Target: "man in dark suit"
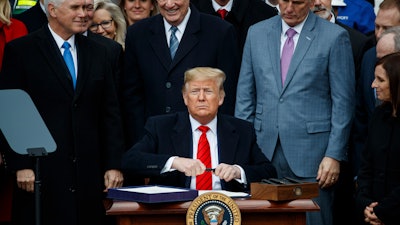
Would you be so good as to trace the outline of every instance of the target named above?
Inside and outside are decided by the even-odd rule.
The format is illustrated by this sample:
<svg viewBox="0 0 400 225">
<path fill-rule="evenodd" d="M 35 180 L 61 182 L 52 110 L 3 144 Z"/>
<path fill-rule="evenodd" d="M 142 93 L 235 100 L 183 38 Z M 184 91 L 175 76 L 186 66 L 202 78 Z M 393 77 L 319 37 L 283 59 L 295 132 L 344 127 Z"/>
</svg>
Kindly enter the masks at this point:
<svg viewBox="0 0 400 225">
<path fill-rule="evenodd" d="M 242 53 L 248 30 L 250 26 L 262 20 L 278 15 L 274 8 L 270 6 L 259 0 L 190 0 L 197 8 L 201 12 L 221 17 L 218 11 L 221 10 L 226 10 L 226 15 L 223 19 L 228 22 L 232 24 L 236 29 L 237 37 L 238 35 L 239 52 Z"/>
<path fill-rule="evenodd" d="M 183 75 L 186 70 L 198 66 L 209 66 L 221 69 L 228 76 L 225 85 L 226 95 L 225 104 L 221 107 L 221 111 L 228 114 L 233 114 L 237 80 L 239 69 L 239 58 L 235 31 L 233 26 L 217 17 L 200 13 L 194 6 L 190 6 L 190 0 L 169 1 L 159 0 L 158 5 L 160 14 L 138 22 L 128 28 L 126 40 L 125 61 L 125 74 L 124 107 L 127 119 L 125 122 L 130 140 L 128 144 L 132 144 L 142 136 L 145 121 L 150 116 L 164 114 L 184 110 L 186 108 L 181 97 L 181 88 L 183 84 Z M 177 44 L 172 47 L 178 46 L 173 58 L 170 49 L 170 40 Z M 171 28 L 177 29 L 175 35 L 171 35 Z"/>
<path fill-rule="evenodd" d="M 45 13 L 44 0 L 40 0 L 32 7 L 20 14 L 15 15 L 14 18 L 15 18 L 21 21 L 25 24 L 27 28 L 29 33 L 30 33 L 40 28 L 45 24 L 47 24 L 47 18 Z"/>
<path fill-rule="evenodd" d="M 49 26 L 44 26 L 36 32 L 15 40 L 6 45 L 0 80 L 0 89 L 23 89 L 29 94 L 49 129 L 57 145 L 56 151 L 45 157 L 41 164 L 42 188 L 42 225 L 56 224 L 64 225 L 103 224 L 105 213 L 103 202 L 104 190 L 122 185 L 123 177 L 119 170 L 121 157 L 123 150 L 122 125 L 116 90 L 114 83 L 112 69 L 108 61 L 106 48 L 81 35 L 87 15 L 85 0 L 46 0 Z M 16 172 L 16 179 L 19 189 L 15 191 L 13 218 L 13 224 L 22 224 L 26 225 L 34 223 L 34 186 L 35 176 L 31 159 L 27 156 L 18 155 L 9 151 L 8 166 Z M 64 62 L 63 55 L 68 49 L 71 53 L 73 65 Z M 19 60 L 27 55 L 31 56 L 30 60 L 23 61 Z M 69 43 L 71 48 L 62 47 Z M 75 77 L 76 87 L 72 84 Z"/>
<path fill-rule="evenodd" d="M 276 177 L 276 170 L 261 151 L 256 142 L 255 130 L 250 123 L 236 118 L 218 113 L 218 108 L 223 104 L 225 95 L 223 84 L 226 76 L 221 70 L 207 67 L 197 67 L 186 71 L 182 92 L 187 111 L 172 114 L 150 117 L 146 124 L 146 135 L 123 156 L 123 167 L 127 170 L 151 178 L 149 183 L 183 187 L 194 189 L 203 189 L 195 186 L 203 174 L 209 175 L 208 180 L 212 189 L 222 189 L 232 191 L 248 191 L 250 182 L 255 182 L 265 178 Z M 211 163 L 207 166 L 206 162 L 196 157 L 201 151 L 201 126 L 205 126 L 210 129 L 205 133 L 209 144 L 208 152 L 211 158 Z M 206 170 L 211 168 L 216 170 Z"/>
</svg>

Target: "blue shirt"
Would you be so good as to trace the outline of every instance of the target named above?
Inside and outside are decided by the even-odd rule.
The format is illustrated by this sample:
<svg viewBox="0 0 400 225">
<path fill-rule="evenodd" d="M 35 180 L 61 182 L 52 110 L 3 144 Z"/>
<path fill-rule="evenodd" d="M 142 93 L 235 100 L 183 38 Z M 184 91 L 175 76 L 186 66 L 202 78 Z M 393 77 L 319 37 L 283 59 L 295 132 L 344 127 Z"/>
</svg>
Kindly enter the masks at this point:
<svg viewBox="0 0 400 225">
<path fill-rule="evenodd" d="M 375 20 L 376 16 L 372 4 L 364 0 L 344 0 L 347 6 L 338 7 L 338 13 L 337 20 L 342 23 L 359 31 L 365 34 L 369 34 L 375 30 Z"/>
</svg>

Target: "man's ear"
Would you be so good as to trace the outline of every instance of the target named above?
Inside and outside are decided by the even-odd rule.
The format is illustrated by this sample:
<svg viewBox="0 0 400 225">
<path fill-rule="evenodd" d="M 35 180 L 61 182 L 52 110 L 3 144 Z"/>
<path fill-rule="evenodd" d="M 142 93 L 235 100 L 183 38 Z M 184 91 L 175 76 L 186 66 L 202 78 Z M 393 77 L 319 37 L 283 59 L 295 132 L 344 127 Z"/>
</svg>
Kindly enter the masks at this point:
<svg viewBox="0 0 400 225">
<path fill-rule="evenodd" d="M 219 100 L 219 106 L 221 106 L 223 104 L 225 96 L 225 94 L 224 90 L 221 90 L 219 94 L 220 99 Z"/>
<path fill-rule="evenodd" d="M 56 8 L 53 3 L 49 3 L 47 7 L 47 10 L 50 16 L 52 17 L 56 17 L 55 8 L 56 10 Z"/>
<path fill-rule="evenodd" d="M 184 103 L 187 107 L 187 93 L 184 91 L 182 91 L 183 101 L 184 99 Z"/>
</svg>

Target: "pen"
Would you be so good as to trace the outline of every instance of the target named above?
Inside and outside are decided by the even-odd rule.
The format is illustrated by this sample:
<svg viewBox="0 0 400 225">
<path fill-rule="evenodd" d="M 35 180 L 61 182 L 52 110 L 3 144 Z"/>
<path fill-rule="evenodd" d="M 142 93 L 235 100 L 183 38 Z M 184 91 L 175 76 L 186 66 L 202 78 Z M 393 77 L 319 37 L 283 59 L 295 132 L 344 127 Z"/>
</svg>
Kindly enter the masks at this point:
<svg viewBox="0 0 400 225">
<path fill-rule="evenodd" d="M 215 168 L 206 168 L 206 170 L 204 171 L 215 172 Z"/>
</svg>

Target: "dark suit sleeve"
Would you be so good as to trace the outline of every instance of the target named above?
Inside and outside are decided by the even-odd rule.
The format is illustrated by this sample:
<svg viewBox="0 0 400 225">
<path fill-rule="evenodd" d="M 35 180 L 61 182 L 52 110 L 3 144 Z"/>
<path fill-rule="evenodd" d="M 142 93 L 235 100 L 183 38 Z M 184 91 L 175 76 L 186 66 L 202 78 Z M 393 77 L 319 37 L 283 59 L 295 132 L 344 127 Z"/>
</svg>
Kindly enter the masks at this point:
<svg viewBox="0 0 400 225">
<path fill-rule="evenodd" d="M 156 176 L 160 175 L 160 173 L 164 166 L 167 161 L 172 155 L 160 154 L 158 151 L 159 142 L 157 136 L 157 129 L 156 122 L 153 118 L 149 118 L 148 122 L 146 123 L 145 130 L 145 134 L 141 140 L 137 142 L 134 146 L 127 151 L 124 156 L 122 162 L 123 167 L 126 171 L 138 174 L 147 177 Z"/>
<path fill-rule="evenodd" d="M 4 55 L 2 69 L 0 75 L 0 89 L 25 89 L 23 76 L 19 76 L 23 74 L 24 67 L 20 66 L 15 66 L 16 62 L 23 58 L 21 53 L 12 43 L 8 43 L 5 47 L 4 51 Z M 26 155 L 20 155 L 14 152 L 5 142 L 6 141 L 4 137 L 1 137 L 0 140 L 2 142 L 0 146 L 5 153 L 9 168 L 14 171 L 24 169 L 33 169 L 33 161 Z M 5 107 L 4 105 L 0 107 Z"/>
</svg>

